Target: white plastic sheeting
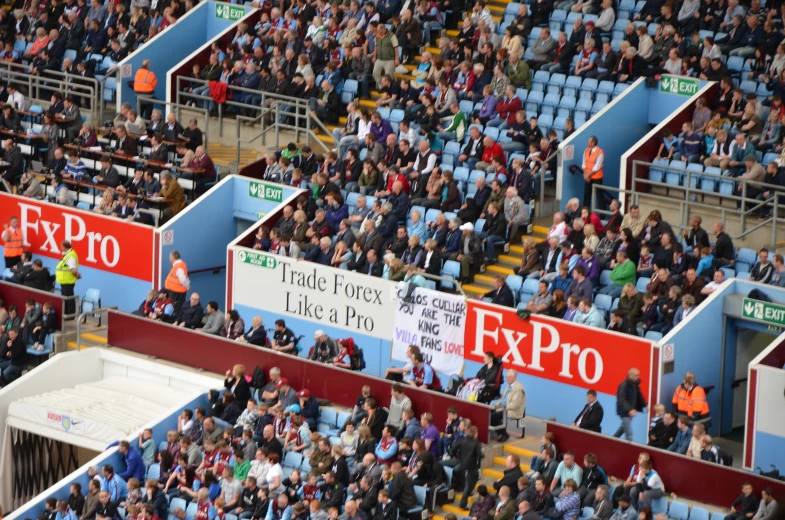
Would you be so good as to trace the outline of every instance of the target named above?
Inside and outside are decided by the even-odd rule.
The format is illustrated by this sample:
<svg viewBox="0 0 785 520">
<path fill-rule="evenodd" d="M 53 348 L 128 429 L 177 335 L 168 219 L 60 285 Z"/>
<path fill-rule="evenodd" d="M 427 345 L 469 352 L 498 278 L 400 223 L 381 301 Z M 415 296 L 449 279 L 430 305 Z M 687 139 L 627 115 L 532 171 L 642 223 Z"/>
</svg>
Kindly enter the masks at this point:
<svg viewBox="0 0 785 520">
<path fill-rule="evenodd" d="M 109 444 L 126 437 L 188 399 L 190 393 L 173 387 L 121 376 L 113 376 L 106 379 L 23 398 L 10 404 L 8 414 L 8 425 L 34 433 L 44 437 L 56 438 L 78 446 L 101 451 Z"/>
</svg>

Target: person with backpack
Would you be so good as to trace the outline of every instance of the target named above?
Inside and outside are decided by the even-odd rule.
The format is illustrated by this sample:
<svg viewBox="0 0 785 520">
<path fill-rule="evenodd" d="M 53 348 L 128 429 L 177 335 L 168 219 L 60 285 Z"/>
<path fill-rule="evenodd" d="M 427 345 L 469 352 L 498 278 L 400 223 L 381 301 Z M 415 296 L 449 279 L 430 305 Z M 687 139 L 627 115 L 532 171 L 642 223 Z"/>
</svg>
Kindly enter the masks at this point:
<svg viewBox="0 0 785 520">
<path fill-rule="evenodd" d="M 713 439 L 710 435 L 706 434 L 701 437 L 701 447 L 700 458 L 705 461 L 719 464 L 730 467 L 733 462 L 733 457 L 718 446 L 713 443 Z"/>
</svg>

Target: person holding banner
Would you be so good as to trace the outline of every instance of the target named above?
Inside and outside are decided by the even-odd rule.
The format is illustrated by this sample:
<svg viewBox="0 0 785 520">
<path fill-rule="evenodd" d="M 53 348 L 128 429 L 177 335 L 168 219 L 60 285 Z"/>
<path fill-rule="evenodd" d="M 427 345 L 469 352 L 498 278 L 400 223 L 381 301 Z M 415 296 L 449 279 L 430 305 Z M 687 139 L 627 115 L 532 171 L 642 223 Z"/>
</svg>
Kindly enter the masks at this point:
<svg viewBox="0 0 785 520">
<path fill-rule="evenodd" d="M 525 438 L 525 417 L 526 395 L 524 387 L 518 380 L 516 371 L 508 369 L 505 375 L 505 380 L 507 384 L 499 400 L 491 403 L 492 406 L 496 406 L 495 410 L 491 413 L 491 426 L 502 426 L 505 410 L 507 419 L 516 419 L 522 430 L 521 434 L 521 438 Z M 499 435 L 498 442 L 506 442 L 510 437 L 505 428 Z"/>
</svg>

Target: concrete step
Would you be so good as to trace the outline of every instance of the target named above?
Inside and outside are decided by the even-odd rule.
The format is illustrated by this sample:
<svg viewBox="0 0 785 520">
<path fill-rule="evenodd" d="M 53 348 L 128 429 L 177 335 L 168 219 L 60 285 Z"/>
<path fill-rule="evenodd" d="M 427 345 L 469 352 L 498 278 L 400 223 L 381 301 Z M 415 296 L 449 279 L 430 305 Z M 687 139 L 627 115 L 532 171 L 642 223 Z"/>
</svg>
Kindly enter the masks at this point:
<svg viewBox="0 0 785 520">
<path fill-rule="evenodd" d="M 504 452 L 517 455 L 522 458 L 531 458 L 539 455 L 537 452 L 524 448 L 516 446 L 512 444 L 504 444 Z"/>
<path fill-rule="evenodd" d="M 504 476 L 502 471 L 494 469 L 483 469 L 481 473 L 482 475 L 493 478 L 494 480 L 498 480 L 500 479 Z"/>
<path fill-rule="evenodd" d="M 506 465 L 506 458 L 504 457 L 495 457 L 494 456 L 493 461 L 496 466 L 501 466 L 503 469 Z M 521 463 L 520 465 L 521 469 L 524 473 L 528 472 L 530 470 L 530 466 L 529 464 Z"/>
<path fill-rule="evenodd" d="M 456 514 L 459 518 L 469 516 L 469 510 L 462 509 L 456 505 L 448 504 L 444 504 L 442 507 L 443 510 L 447 512 Z"/>
</svg>

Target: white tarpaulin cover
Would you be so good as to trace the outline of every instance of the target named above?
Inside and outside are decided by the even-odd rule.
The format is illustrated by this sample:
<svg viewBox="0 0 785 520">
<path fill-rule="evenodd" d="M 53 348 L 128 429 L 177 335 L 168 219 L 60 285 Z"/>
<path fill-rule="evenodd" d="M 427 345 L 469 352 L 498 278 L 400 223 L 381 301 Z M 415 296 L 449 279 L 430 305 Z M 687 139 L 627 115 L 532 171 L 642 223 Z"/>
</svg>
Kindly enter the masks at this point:
<svg viewBox="0 0 785 520">
<path fill-rule="evenodd" d="M 9 407 L 8 422 L 10 426 L 48 437 L 59 439 L 86 448 L 102 450 L 109 444 L 126 437 L 185 401 L 193 393 L 164 384 L 120 376 L 111 376 L 100 381 L 77 385 L 73 388 L 68 388 L 28 397 L 12 402 Z"/>
</svg>

